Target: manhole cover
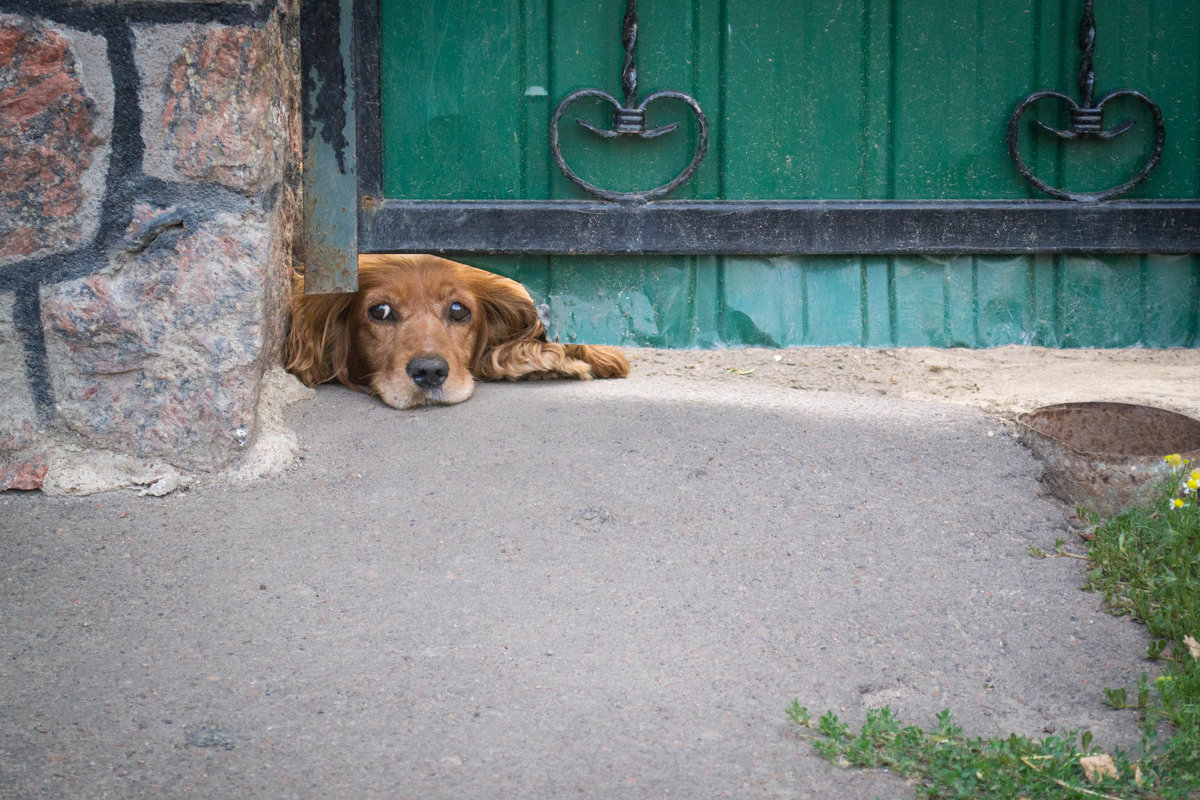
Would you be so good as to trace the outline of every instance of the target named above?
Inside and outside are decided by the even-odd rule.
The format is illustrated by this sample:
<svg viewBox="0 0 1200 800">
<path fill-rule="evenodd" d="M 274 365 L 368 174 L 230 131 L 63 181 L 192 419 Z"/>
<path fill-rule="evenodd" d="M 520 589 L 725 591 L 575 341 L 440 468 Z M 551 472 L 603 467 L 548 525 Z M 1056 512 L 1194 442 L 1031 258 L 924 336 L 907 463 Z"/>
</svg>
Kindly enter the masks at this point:
<svg viewBox="0 0 1200 800">
<path fill-rule="evenodd" d="M 1200 421 L 1178 413 L 1146 406 L 1111 402 L 1082 402 L 1043 407 L 1020 416 L 1021 439 L 1045 465 L 1043 480 L 1053 494 L 1068 504 L 1085 507 L 1102 515 L 1113 514 L 1151 498 L 1156 485 L 1169 474 L 1170 468 L 1162 461 L 1165 454 L 1178 453 L 1196 463 L 1200 458 Z"/>
</svg>

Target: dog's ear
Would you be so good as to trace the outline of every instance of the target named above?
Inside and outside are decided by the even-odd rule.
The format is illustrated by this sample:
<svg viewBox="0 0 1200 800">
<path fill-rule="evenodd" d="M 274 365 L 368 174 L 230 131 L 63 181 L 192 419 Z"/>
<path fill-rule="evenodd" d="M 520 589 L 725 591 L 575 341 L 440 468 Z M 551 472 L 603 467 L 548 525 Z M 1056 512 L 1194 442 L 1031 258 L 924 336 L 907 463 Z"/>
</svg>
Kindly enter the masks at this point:
<svg viewBox="0 0 1200 800">
<path fill-rule="evenodd" d="M 546 341 L 546 333 L 535 307 L 526 289 L 519 283 L 510 279 L 472 268 L 469 280 L 472 291 L 481 305 L 482 320 L 472 364 L 478 364 L 486 352 L 504 343 L 520 340 Z"/>
<path fill-rule="evenodd" d="M 347 319 L 355 295 L 351 293 L 307 295 L 303 294 L 303 279 L 298 277 L 293 281 L 293 290 L 290 327 L 284 350 L 284 366 L 308 386 L 334 380 L 350 385 L 348 372 L 349 334 Z"/>
</svg>

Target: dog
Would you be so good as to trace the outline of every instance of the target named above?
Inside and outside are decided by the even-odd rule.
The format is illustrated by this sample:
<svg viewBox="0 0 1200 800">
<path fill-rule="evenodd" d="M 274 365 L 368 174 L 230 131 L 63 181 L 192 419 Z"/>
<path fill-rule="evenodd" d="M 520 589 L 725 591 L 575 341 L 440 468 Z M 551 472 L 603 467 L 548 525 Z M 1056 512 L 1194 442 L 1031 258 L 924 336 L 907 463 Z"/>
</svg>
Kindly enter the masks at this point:
<svg viewBox="0 0 1200 800">
<path fill-rule="evenodd" d="M 308 386 L 336 380 L 353 389 L 378 396 L 385 404 L 402 409 L 455 404 L 469 399 L 476 381 L 570 378 L 581 379 L 626 377 L 630 371 L 627 359 L 614 347 L 551 342 L 527 290 L 516 281 L 456 262 L 429 255 L 363 255 L 359 257 L 359 289 L 356 293 L 304 295 L 302 275 L 294 280 L 290 328 L 284 349 L 284 366 Z"/>
</svg>

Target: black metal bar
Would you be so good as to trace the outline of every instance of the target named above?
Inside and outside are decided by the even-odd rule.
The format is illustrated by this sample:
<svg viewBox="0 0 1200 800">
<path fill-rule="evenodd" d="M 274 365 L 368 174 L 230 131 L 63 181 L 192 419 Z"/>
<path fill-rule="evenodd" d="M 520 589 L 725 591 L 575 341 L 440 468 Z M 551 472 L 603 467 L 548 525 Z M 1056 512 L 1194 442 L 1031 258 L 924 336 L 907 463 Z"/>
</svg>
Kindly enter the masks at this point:
<svg viewBox="0 0 1200 800">
<path fill-rule="evenodd" d="M 637 97 L 637 80 L 636 51 L 638 28 L 638 22 L 636 6 L 636 0 L 627 0 L 625 13 L 622 26 L 622 42 L 625 53 L 622 70 L 622 87 L 625 107 L 635 105 Z"/>
<path fill-rule="evenodd" d="M 1081 50 L 1081 55 L 1078 79 L 1078 88 L 1082 106 L 1089 109 L 1094 102 L 1095 92 L 1095 81 L 1094 54 L 1096 38 L 1096 27 L 1093 4 L 1094 0 L 1085 0 L 1085 9 L 1081 20 L 1078 39 Z"/>
<path fill-rule="evenodd" d="M 1059 201 L 671 201 L 637 205 L 584 201 L 388 201 L 364 215 L 359 247 L 365 252 L 431 252 L 474 254 L 552 254 L 581 255 L 656 254 L 844 254 L 1095 253 L 1200 253 L 1200 204 L 1186 201 L 1115 202 L 1085 205 Z"/>
<path fill-rule="evenodd" d="M 380 30 L 381 20 L 381 0 L 352 0 L 355 4 L 355 41 L 352 49 L 356 90 L 356 116 L 358 140 L 358 184 L 360 197 L 377 198 L 382 196 L 383 188 L 382 159 L 382 116 Z"/>
</svg>

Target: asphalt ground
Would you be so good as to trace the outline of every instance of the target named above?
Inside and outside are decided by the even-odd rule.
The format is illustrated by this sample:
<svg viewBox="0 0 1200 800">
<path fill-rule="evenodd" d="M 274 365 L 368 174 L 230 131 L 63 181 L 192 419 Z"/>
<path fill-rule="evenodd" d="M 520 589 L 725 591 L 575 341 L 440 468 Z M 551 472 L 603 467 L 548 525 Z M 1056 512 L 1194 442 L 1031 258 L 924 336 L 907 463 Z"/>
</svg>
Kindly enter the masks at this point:
<svg viewBox="0 0 1200 800">
<path fill-rule="evenodd" d="M 1104 686 L 1131 686 L 1146 667 L 1144 628 L 1104 613 L 1100 596 L 1080 591 L 1087 565 L 1075 559 L 1034 559 L 1027 550 L 1073 537 L 1063 508 L 1040 492 L 1038 465 L 1003 423 L 976 410 L 936 403 L 740 384 L 716 385 L 637 375 L 625 381 L 482 385 L 465 405 L 405 413 L 335 386 L 287 412 L 301 439 L 303 460 L 281 476 L 237 485 L 199 485 L 158 499 L 122 491 L 80 498 L 0 494 L 0 798 L 376 798 L 909 797 L 913 789 L 894 774 L 844 769 L 818 758 L 784 715 L 791 700 L 858 724 L 868 708 L 888 705 L 907 721 L 927 726 L 947 707 L 971 735 L 1050 735 L 1087 727 L 1104 748 L 1137 746 L 1137 719 L 1102 705 Z"/>
</svg>

